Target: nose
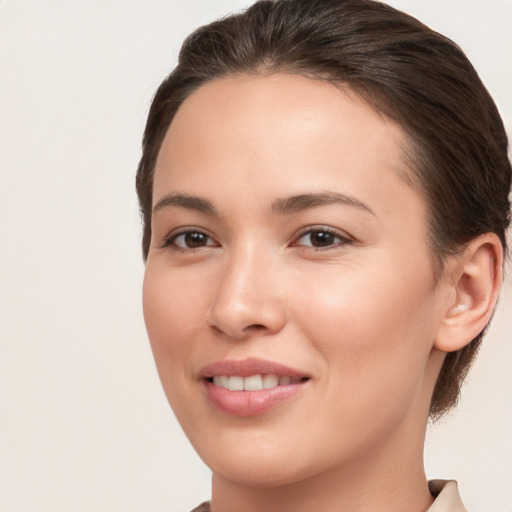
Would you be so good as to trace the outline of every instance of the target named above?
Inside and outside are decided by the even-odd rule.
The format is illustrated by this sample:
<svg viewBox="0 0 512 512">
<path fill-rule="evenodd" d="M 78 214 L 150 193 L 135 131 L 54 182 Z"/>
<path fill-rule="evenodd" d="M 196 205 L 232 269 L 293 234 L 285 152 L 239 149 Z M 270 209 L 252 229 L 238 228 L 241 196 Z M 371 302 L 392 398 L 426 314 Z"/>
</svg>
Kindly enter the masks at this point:
<svg viewBox="0 0 512 512">
<path fill-rule="evenodd" d="M 229 257 L 222 263 L 223 267 L 218 276 L 214 296 L 207 315 L 207 321 L 210 329 L 217 335 L 224 336 L 234 340 L 242 340 L 250 337 L 269 335 L 277 333 L 284 327 L 286 320 L 284 301 L 280 288 L 279 271 L 276 264 L 257 251 L 247 247 L 240 252 Z"/>
</svg>

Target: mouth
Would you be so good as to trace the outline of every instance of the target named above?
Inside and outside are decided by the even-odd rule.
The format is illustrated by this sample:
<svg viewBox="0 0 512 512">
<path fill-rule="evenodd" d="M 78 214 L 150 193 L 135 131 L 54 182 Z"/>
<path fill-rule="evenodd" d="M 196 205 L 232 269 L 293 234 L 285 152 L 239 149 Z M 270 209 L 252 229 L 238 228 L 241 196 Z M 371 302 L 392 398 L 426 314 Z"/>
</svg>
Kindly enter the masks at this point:
<svg viewBox="0 0 512 512">
<path fill-rule="evenodd" d="M 277 387 L 298 384 L 306 381 L 310 379 L 306 376 L 297 378 L 286 375 L 282 376 L 275 374 L 256 374 L 245 377 L 238 375 L 218 375 L 211 377 L 205 379 L 216 386 L 233 391 L 258 391 L 266 389 L 272 389 Z"/>
<path fill-rule="evenodd" d="M 277 363 L 256 359 L 249 359 L 242 361 L 227 360 L 214 363 L 203 368 L 200 372 L 200 380 L 202 380 L 207 399 L 217 411 L 227 415 L 248 417 L 263 414 L 295 397 L 305 388 L 311 377 L 298 370 Z"/>
</svg>

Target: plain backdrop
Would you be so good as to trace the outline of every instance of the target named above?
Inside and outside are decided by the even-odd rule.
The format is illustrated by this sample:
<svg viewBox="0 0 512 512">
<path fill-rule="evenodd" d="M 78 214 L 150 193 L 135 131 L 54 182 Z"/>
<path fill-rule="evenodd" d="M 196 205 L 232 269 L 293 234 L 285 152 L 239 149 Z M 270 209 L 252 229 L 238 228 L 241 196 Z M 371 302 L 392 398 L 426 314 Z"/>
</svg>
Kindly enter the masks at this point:
<svg viewBox="0 0 512 512">
<path fill-rule="evenodd" d="M 0 0 L 0 496 L 0 512 L 83 512 L 187 511 L 210 495 L 209 473 L 189 446 L 174 419 L 161 390 L 146 337 L 141 310 L 141 284 L 144 270 L 140 253 L 140 233 L 134 179 L 146 113 L 155 88 L 174 65 L 181 41 L 195 27 L 249 3 L 243 0 Z M 457 478 L 467 507 L 473 512 L 512 512 L 512 293 L 509 281 L 490 332 L 464 390 L 459 409 L 432 429 L 427 440 L 426 463 L 429 477 Z M 464 48 L 496 100 L 511 134 L 512 116 L 512 0 L 396 0 L 391 2 L 455 40 Z"/>
</svg>

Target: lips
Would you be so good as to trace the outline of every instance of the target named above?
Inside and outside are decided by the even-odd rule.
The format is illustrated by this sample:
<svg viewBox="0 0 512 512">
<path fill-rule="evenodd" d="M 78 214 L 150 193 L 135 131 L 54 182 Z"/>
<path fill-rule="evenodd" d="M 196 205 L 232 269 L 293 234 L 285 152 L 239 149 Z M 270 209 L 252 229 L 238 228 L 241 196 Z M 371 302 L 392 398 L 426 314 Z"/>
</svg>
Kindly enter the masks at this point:
<svg viewBox="0 0 512 512">
<path fill-rule="evenodd" d="M 226 360 L 216 362 L 205 367 L 199 373 L 208 399 L 217 411 L 230 415 L 247 417 L 262 414 L 282 404 L 298 394 L 311 378 L 299 370 L 278 363 L 257 359 L 247 359 L 242 361 Z"/>
<path fill-rule="evenodd" d="M 295 379 L 289 376 L 279 376 L 275 374 L 258 374 L 245 377 L 238 375 L 229 376 L 225 375 L 219 376 L 214 376 L 212 380 L 214 385 L 219 386 L 234 391 L 255 391 L 274 388 L 280 386 L 300 383 L 307 378 Z"/>
</svg>

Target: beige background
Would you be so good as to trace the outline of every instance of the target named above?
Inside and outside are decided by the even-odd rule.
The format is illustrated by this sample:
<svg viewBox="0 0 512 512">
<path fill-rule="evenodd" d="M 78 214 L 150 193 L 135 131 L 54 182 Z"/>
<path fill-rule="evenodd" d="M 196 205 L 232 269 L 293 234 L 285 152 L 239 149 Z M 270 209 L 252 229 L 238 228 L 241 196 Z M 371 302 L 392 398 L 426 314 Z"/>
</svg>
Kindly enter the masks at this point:
<svg viewBox="0 0 512 512">
<path fill-rule="evenodd" d="M 157 378 L 142 321 L 140 291 L 143 269 L 139 249 L 139 222 L 133 184 L 145 116 L 154 89 L 173 66 L 182 38 L 198 25 L 247 3 L 242 0 L 0 0 L 0 272 L 0 512 L 85 512 L 186 511 L 209 495 L 209 474 L 188 445 L 167 406 Z M 464 392 L 459 410 L 431 431 L 426 450 L 428 476 L 458 478 L 467 507 L 474 512 L 512 512 L 512 478 L 512 291 L 509 283 L 493 326 Z M 512 2 L 508 0 L 398 0 L 391 2 L 453 38 L 465 49 L 496 99 L 511 133 L 512 119 Z"/>
</svg>

